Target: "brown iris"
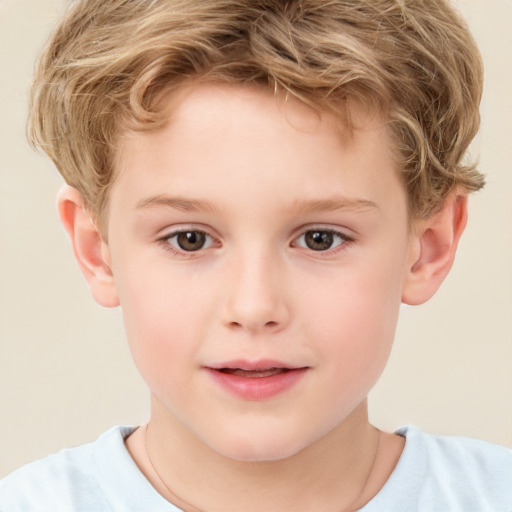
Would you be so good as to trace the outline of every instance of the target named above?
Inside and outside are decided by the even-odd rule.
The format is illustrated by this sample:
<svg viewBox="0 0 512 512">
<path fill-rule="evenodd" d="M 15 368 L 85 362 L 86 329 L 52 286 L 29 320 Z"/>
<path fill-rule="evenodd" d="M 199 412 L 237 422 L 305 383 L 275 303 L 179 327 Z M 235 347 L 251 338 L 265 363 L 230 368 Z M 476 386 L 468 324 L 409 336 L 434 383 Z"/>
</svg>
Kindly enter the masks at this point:
<svg viewBox="0 0 512 512">
<path fill-rule="evenodd" d="M 323 251 L 328 249 L 332 246 L 334 239 L 334 234 L 329 231 L 309 231 L 305 233 L 305 243 L 307 246 L 309 248 L 316 251 Z"/>
<path fill-rule="evenodd" d="M 182 250 L 187 251 L 196 251 L 201 249 L 204 245 L 206 240 L 206 236 L 204 233 L 197 231 L 188 231 L 184 232 L 181 232 L 176 235 L 176 239 L 179 246 Z"/>
</svg>

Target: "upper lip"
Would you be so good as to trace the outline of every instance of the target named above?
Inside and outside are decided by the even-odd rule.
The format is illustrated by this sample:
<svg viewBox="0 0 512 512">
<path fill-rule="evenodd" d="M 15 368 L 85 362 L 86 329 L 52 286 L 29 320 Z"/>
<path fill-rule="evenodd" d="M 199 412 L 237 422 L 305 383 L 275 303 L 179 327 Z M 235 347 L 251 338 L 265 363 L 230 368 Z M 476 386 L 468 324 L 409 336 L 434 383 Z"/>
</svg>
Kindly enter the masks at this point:
<svg viewBox="0 0 512 512">
<path fill-rule="evenodd" d="M 302 368 L 306 366 L 299 366 L 286 363 L 277 360 L 267 359 L 263 359 L 252 361 L 245 360 L 239 359 L 241 360 L 234 360 L 208 365 L 207 367 L 214 370 L 231 369 L 239 369 L 249 371 L 276 369 L 286 369 L 290 370 Z"/>
</svg>

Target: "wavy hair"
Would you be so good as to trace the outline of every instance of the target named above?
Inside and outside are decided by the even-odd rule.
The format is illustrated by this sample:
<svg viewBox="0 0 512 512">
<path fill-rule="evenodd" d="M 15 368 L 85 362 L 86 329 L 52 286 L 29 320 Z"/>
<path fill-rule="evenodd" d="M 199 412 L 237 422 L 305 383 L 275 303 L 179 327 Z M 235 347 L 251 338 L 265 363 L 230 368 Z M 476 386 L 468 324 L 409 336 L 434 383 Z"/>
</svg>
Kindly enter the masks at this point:
<svg viewBox="0 0 512 512">
<path fill-rule="evenodd" d="M 116 145 L 124 131 L 156 129 L 166 120 L 159 105 L 164 97 L 190 80 L 253 84 L 289 94 L 321 111 L 326 110 L 343 116 L 352 100 L 384 115 L 394 136 L 399 165 L 408 194 L 410 215 L 425 219 L 441 205 L 454 186 L 473 192 L 483 186 L 485 180 L 473 163 L 464 163 L 463 157 L 480 124 L 479 107 L 482 92 L 483 68 L 478 48 L 459 13 L 444 0 L 75 0 L 51 35 L 39 59 L 31 92 L 28 137 L 33 146 L 41 148 L 50 156 L 68 184 L 79 189 L 90 212 L 100 219 L 107 205 L 109 188 L 115 179 Z"/>
</svg>

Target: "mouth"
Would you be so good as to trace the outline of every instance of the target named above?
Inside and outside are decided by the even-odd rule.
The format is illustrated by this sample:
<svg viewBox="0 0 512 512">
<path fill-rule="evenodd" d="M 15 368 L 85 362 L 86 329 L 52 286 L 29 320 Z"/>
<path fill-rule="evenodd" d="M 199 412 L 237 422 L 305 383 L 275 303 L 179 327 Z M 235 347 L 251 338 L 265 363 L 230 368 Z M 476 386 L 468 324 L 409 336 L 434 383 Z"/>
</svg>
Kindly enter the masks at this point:
<svg viewBox="0 0 512 512">
<path fill-rule="evenodd" d="M 238 359 L 211 365 L 207 368 L 224 374 L 249 378 L 264 378 L 307 368 L 272 359 L 262 359 L 254 361 Z"/>
<path fill-rule="evenodd" d="M 282 368 L 272 367 L 272 368 L 249 370 L 238 368 L 220 368 L 218 371 L 225 374 L 242 377 L 249 378 L 262 378 L 269 377 L 292 371 L 294 369 L 286 368 Z"/>
<path fill-rule="evenodd" d="M 297 385 L 304 378 L 310 367 L 289 366 L 288 364 L 277 361 L 266 361 L 257 362 L 233 361 L 211 366 L 205 368 L 214 380 L 221 388 L 240 399 L 252 401 L 270 399 L 286 392 Z"/>
</svg>

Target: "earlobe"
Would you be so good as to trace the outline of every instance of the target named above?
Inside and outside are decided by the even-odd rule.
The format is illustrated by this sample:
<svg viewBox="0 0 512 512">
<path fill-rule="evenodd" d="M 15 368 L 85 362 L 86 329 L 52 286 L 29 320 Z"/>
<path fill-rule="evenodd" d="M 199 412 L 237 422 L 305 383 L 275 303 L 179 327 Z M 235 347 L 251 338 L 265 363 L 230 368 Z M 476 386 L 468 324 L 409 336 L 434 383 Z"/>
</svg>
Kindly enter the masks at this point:
<svg viewBox="0 0 512 512">
<path fill-rule="evenodd" d="M 103 240 L 99 231 L 85 208 L 81 194 L 74 188 L 65 184 L 58 193 L 57 202 L 57 207 L 60 219 L 71 241 L 75 257 L 88 284 L 94 299 L 101 305 L 107 307 L 115 307 L 119 305 L 119 301 L 111 268 L 108 246 Z"/>
<path fill-rule="evenodd" d="M 467 195 L 454 192 L 447 199 L 440 210 L 431 215 L 428 219 L 417 222 L 415 232 L 412 236 L 411 245 L 411 259 L 402 291 L 402 302 L 412 305 L 422 304 L 431 298 L 441 285 L 450 270 L 454 260 L 457 246 L 467 221 Z"/>
</svg>

